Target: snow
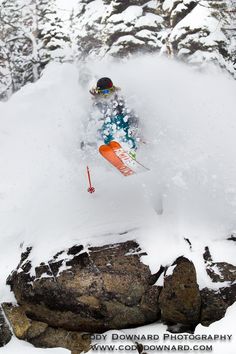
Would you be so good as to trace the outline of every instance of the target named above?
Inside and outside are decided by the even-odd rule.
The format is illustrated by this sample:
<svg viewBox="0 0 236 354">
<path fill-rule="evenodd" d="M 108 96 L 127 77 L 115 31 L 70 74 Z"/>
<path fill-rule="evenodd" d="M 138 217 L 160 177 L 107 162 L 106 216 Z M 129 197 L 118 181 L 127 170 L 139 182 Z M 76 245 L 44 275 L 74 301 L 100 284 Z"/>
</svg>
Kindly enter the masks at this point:
<svg viewBox="0 0 236 354">
<path fill-rule="evenodd" d="M 123 33 L 127 32 L 130 33 L 130 27 L 126 25 L 123 23 L 116 23 L 118 24 L 110 23 L 108 21 L 108 23 L 104 31 L 107 33 L 115 33 L 113 32 L 119 33 L 119 32 Z"/>
<path fill-rule="evenodd" d="M 136 37 L 140 38 L 149 39 L 155 41 L 156 41 L 156 37 L 152 34 L 154 33 L 148 30 L 142 30 L 136 33 Z"/>
<path fill-rule="evenodd" d="M 162 7 L 164 11 L 168 11 L 169 10 L 176 4 L 174 3 L 178 3 L 180 1 L 178 0 L 164 0 Z"/>
<path fill-rule="evenodd" d="M 45 349 L 37 348 L 30 344 L 22 340 L 18 340 L 17 338 L 13 337 L 9 343 L 4 347 L 0 348 L 1 353 L 8 354 L 69 354 L 70 352 L 69 350 L 61 348 Z"/>
<path fill-rule="evenodd" d="M 65 10 L 72 10 L 73 6 L 74 8 L 77 3 L 77 0 L 69 0 L 71 1 L 65 0 L 56 0 L 57 6 L 62 9 Z"/>
<path fill-rule="evenodd" d="M 82 16 L 81 15 L 80 28 L 82 28 L 87 25 L 91 27 L 93 27 L 99 20 L 103 18 L 104 13 L 106 9 L 106 7 L 103 2 L 102 0 L 95 0 L 86 5 L 87 16 L 84 17 Z"/>
<path fill-rule="evenodd" d="M 148 105 L 136 103 L 141 117 L 146 124 L 147 146 L 143 146 L 140 154 L 146 164 L 152 164 L 153 173 L 135 177 L 127 181 L 122 179 L 97 156 L 95 162 L 92 158 L 92 178 L 98 186 L 97 194 L 90 196 L 86 191 L 86 177 L 85 168 L 79 145 L 80 136 L 83 135 L 83 126 L 89 104 L 89 99 L 78 85 L 76 68 L 71 65 L 49 67 L 43 78 L 34 85 L 29 85 L 16 94 L 7 104 L 2 104 L 1 141 L 3 152 L 1 156 L 1 211 L 5 216 L 1 234 L 13 238 L 18 245 L 23 242 L 31 244 L 34 238 L 38 238 L 35 262 L 45 261 L 56 252 L 77 242 L 101 234 L 106 234 L 112 228 L 117 234 L 123 230 L 141 226 L 147 215 L 152 221 L 149 225 L 154 235 L 161 234 L 172 240 L 173 229 L 182 248 L 185 243 L 179 236 L 189 234 L 194 240 L 196 249 L 200 248 L 202 253 L 202 243 L 198 241 L 201 233 L 209 241 L 211 237 L 226 249 L 225 254 L 219 253 L 220 259 L 232 262 L 233 254 L 229 252 L 230 244 L 220 240 L 233 229 L 235 212 L 234 204 L 236 199 L 234 184 L 235 171 L 231 163 L 234 140 L 232 135 L 235 124 L 232 114 L 234 107 L 232 93 L 227 89 L 235 84 L 225 77 L 222 88 L 212 89 L 210 78 L 188 72 L 182 90 L 178 85 L 179 76 L 172 71 L 164 78 L 161 71 L 165 64 L 156 58 L 158 65 L 149 57 L 150 68 L 156 69 L 156 78 L 146 85 L 141 84 L 143 76 L 136 88 L 130 88 L 131 93 L 142 99 L 146 94 L 141 88 L 149 87 L 149 92 L 153 98 L 148 97 Z M 158 265 L 170 261 L 179 254 L 175 242 L 167 251 L 161 239 L 153 235 L 161 250 L 157 264 L 151 265 L 154 272 Z M 152 186 L 154 179 L 158 181 L 157 187 L 164 196 L 165 212 L 161 217 L 157 217 L 154 209 L 148 203 L 155 205 L 159 195 L 153 195 Z M 185 96 L 191 83 L 192 96 L 188 98 L 191 109 L 191 120 L 189 116 L 189 110 L 183 108 L 181 97 Z M 120 69 L 113 66 L 109 70 L 123 88 L 131 85 L 121 81 Z M 127 82 L 133 82 L 132 73 L 137 83 L 137 76 L 127 62 L 126 67 Z M 108 205 L 112 223 L 107 222 L 100 205 Z M 227 104 L 222 108 L 220 97 L 224 88 Z M 173 69 L 184 70 L 182 66 L 169 62 L 168 66 Z M 124 198 L 127 193 L 132 196 L 123 208 Z M 103 64 L 97 65 L 97 72 L 104 72 Z M 222 169 L 222 165 L 230 167 L 227 174 Z M 114 183 L 122 186 L 117 191 L 113 189 Z M 138 59 L 133 65 L 140 72 Z M 209 91 L 201 93 L 202 86 L 208 87 Z M 145 241 L 145 248 L 149 248 L 148 237 Z M 127 236 L 132 237 L 141 231 L 136 231 Z M 212 241 L 210 249 L 218 246 Z M 49 246 L 45 250 L 45 237 Z M 108 170 L 105 175 L 101 172 L 104 168 Z M 68 83 L 68 87 L 63 86 L 64 81 Z M 156 94 L 158 98 L 158 107 L 156 105 Z M 233 185 L 229 193 L 228 185 Z M 214 231 L 208 232 L 212 225 Z M 113 175 L 111 184 L 109 175 Z M 140 178 L 142 187 L 138 187 Z M 56 244 L 52 235 L 56 235 Z M 153 113 L 158 108 L 158 115 Z M 34 111 L 34 116 L 28 113 Z M 177 222 L 178 228 L 173 227 Z M 199 122 L 204 120 L 204 125 Z"/>
<path fill-rule="evenodd" d="M 233 304 L 227 311 L 225 316 L 223 319 L 212 324 L 208 327 L 203 327 L 202 325 L 198 325 L 196 328 L 195 333 L 198 334 L 208 334 L 215 333 L 222 334 L 222 332 L 229 334 L 233 335 L 232 336 L 231 340 L 228 342 L 221 341 L 217 341 L 214 345 L 214 354 L 220 354 L 224 352 L 228 354 L 233 354 L 235 353 L 236 343 L 236 337 L 235 318 L 236 304 Z"/>
<path fill-rule="evenodd" d="M 158 5 L 158 1 L 156 0 L 152 0 L 150 1 L 144 5 L 146 7 L 150 9 L 154 9 L 153 10 L 157 9 Z"/>
<path fill-rule="evenodd" d="M 14 297 L 5 283 L 7 277 L 19 262 L 21 252 L 29 246 L 34 246 L 30 256 L 33 266 L 46 262 L 59 251 L 67 249 L 76 244 L 83 244 L 84 248 L 135 239 L 149 255 L 141 257 L 154 274 L 161 266 L 171 265 L 178 256 L 185 256 L 194 262 L 197 272 L 197 279 L 200 288 L 208 286 L 217 290 L 223 283 L 213 284 L 206 272 L 203 257 L 204 250 L 207 245 L 215 262 L 227 262 L 235 264 L 235 254 L 232 242 L 226 240 L 227 236 L 236 229 L 236 192 L 235 137 L 236 83 L 219 71 L 206 74 L 199 73 L 179 63 L 153 55 L 140 57 L 118 63 L 105 60 L 87 63 L 92 81 L 100 76 L 111 76 L 116 85 L 120 87 L 129 104 L 139 114 L 144 143 L 138 149 L 138 160 L 150 168 L 149 172 L 125 178 L 98 155 L 97 148 L 91 148 L 86 153 L 80 150 L 80 143 L 89 133 L 86 129 L 91 102 L 88 91 L 90 85 L 80 84 L 83 71 L 79 75 L 77 66 L 70 64 L 52 64 L 48 66 L 42 78 L 34 84 L 26 85 L 6 103 L 0 103 L 0 212 L 1 302 L 14 301 Z M 235 314 L 235 306 L 231 306 L 225 318 L 217 324 L 230 334 L 235 330 L 231 320 Z M 18 350 L 42 351 L 22 342 L 22 348 L 14 338 L 2 351 L 11 354 Z M 150 326 L 129 330 L 130 333 L 152 332 L 165 333 L 165 325 L 155 324 Z M 87 192 L 88 184 L 86 173 L 86 165 L 90 167 L 92 182 L 96 190 L 93 196 Z M 209 329 L 198 327 L 199 331 L 219 332 L 221 328 L 214 324 Z M 214 354 L 220 353 L 221 343 L 214 344 Z M 184 239 L 188 238 L 192 245 L 192 250 Z M 96 143 L 98 137 L 91 135 L 91 140 Z"/>
<path fill-rule="evenodd" d="M 157 24 L 163 22 L 163 20 L 160 16 L 150 13 L 148 13 L 143 16 L 137 19 L 136 23 L 135 21 L 135 26 L 136 28 L 145 27 L 156 27 Z"/>
<path fill-rule="evenodd" d="M 143 44 L 143 41 L 138 39 L 131 35 L 124 35 L 126 36 L 122 36 L 116 41 L 114 43 L 115 47 L 117 45 L 122 45 L 120 44 L 124 45 L 124 43 L 131 42 L 135 44 Z"/>
<path fill-rule="evenodd" d="M 181 0 L 183 1 L 179 0 L 164 0 L 163 4 L 162 5 L 163 10 L 165 11 L 169 11 L 175 7 L 175 8 L 179 6 L 179 5 L 183 6 L 182 5 L 178 3 L 182 2 L 183 5 L 187 5 L 193 2 L 196 2 L 196 0 Z"/>
<path fill-rule="evenodd" d="M 187 9 L 187 6 L 183 3 L 179 3 L 176 7 L 172 12 L 171 14 L 172 16 Z"/>
<path fill-rule="evenodd" d="M 223 34 L 221 30 L 220 21 L 215 18 L 211 16 L 211 8 L 199 4 L 187 15 L 180 21 L 176 25 L 171 33 L 170 40 L 172 40 L 177 37 L 181 36 L 181 34 L 184 30 L 184 28 L 189 28 L 190 30 L 201 29 L 203 30 L 204 28 L 208 30 L 210 34 L 211 39 L 218 40 L 218 41 L 222 40 L 226 40 L 226 38 Z M 206 37 L 204 40 L 207 41 Z M 207 38 L 209 36 L 207 33 Z"/>
<path fill-rule="evenodd" d="M 108 20 L 108 22 L 118 23 L 120 22 L 129 23 L 133 23 L 138 18 L 141 16 L 142 16 L 143 10 L 140 6 L 138 6 L 132 5 L 134 6 L 130 6 L 120 14 L 115 14 L 111 16 Z"/>
<path fill-rule="evenodd" d="M 174 270 L 176 266 L 175 264 L 174 266 L 172 266 L 168 267 L 167 271 L 166 272 L 166 276 L 168 276 L 172 275 Z"/>
</svg>

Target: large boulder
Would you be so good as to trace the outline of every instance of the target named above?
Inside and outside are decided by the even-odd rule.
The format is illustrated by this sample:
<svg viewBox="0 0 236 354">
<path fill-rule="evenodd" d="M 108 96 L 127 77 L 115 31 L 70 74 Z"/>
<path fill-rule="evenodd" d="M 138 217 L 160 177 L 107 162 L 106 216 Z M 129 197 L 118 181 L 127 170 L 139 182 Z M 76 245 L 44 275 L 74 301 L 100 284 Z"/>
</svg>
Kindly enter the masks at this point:
<svg viewBox="0 0 236 354">
<path fill-rule="evenodd" d="M 29 318 L 45 323 L 53 327 L 59 327 L 67 330 L 95 332 L 101 332 L 111 329 L 117 329 L 143 325 L 156 321 L 160 318 L 160 311 L 158 305 L 158 300 L 160 289 L 154 285 L 149 267 L 143 264 L 140 259 L 143 253 L 136 242 L 132 241 L 99 247 L 92 247 L 86 252 L 82 246 L 75 246 L 64 252 L 58 253 L 47 263 L 42 263 L 33 270 L 30 260 L 30 248 L 23 255 L 17 270 L 13 271 L 8 280 L 18 302 Z"/>
<path fill-rule="evenodd" d="M 201 298 L 202 302 L 201 309 L 200 321 L 202 325 L 207 326 L 208 326 L 212 323 L 219 320 L 224 317 L 227 307 L 228 307 L 226 303 L 223 298 L 222 294 L 218 291 L 213 290 L 211 289 L 205 288 L 201 290 Z"/>
<path fill-rule="evenodd" d="M 196 271 L 193 263 L 184 257 L 179 257 L 172 266 L 167 269 L 164 279 L 164 286 L 159 298 L 159 304 L 161 311 L 162 320 L 168 324 L 180 324 L 190 326 L 195 326 L 199 322 L 199 318 L 201 303 L 201 299 L 198 285 L 196 279 Z"/>
</svg>

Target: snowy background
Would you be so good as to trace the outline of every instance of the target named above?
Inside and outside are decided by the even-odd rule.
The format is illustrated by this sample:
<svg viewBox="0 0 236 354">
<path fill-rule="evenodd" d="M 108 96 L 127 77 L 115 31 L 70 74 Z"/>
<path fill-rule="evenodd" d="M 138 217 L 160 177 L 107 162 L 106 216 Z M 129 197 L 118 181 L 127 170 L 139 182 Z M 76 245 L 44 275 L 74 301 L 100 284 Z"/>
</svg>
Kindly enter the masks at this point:
<svg viewBox="0 0 236 354">
<path fill-rule="evenodd" d="M 235 81 L 221 73 L 200 74 L 182 64 L 166 59 L 162 59 L 153 55 L 140 57 L 123 63 L 115 63 L 110 61 L 92 62 L 79 69 L 73 64 L 50 64 L 38 83 L 26 85 L 6 103 L 0 103 L 1 128 L 0 183 L 0 202 L 1 302 L 15 300 L 5 284 L 6 278 L 19 262 L 21 252 L 28 246 L 33 246 L 31 257 L 33 266 L 47 260 L 56 253 L 77 243 L 94 246 L 135 238 L 148 255 L 143 258 L 143 262 L 149 265 L 153 273 L 162 265 L 170 265 L 178 256 L 183 255 L 192 260 L 197 270 L 197 278 L 200 289 L 206 286 L 216 289 L 217 283 L 212 284 L 205 270 L 203 256 L 204 248 L 208 244 L 215 262 L 225 261 L 234 264 L 235 260 L 234 244 L 225 239 L 236 230 L 235 207 L 236 203 L 235 126 Z M 150 168 L 149 172 L 125 178 L 104 160 L 100 156 L 96 149 L 85 152 L 80 150 L 80 143 L 88 135 L 87 126 L 88 114 L 91 103 L 87 90 L 96 77 L 110 75 L 116 84 L 120 87 L 129 104 L 139 114 L 144 143 L 138 151 L 138 159 Z M 198 325 L 196 333 L 216 332 L 222 328 L 230 335 L 234 330 L 232 320 L 235 315 L 235 305 L 228 311 L 225 319 L 207 329 Z M 93 184 L 97 191 L 92 195 L 87 192 L 88 184 L 86 174 L 86 165 L 89 165 Z M 0 350 L 12 354 L 15 340 Z M 164 325 L 152 325 L 146 330 L 163 331 Z M 235 346 L 231 341 L 227 354 L 233 353 Z M 222 349 L 220 343 L 214 348 L 214 353 L 220 353 Z M 84 72 L 92 78 L 84 85 Z M 192 251 L 184 239 L 188 238 L 192 244 Z M 127 230 L 127 235 L 118 235 Z M 58 348 L 51 352 L 59 352 Z"/>
</svg>

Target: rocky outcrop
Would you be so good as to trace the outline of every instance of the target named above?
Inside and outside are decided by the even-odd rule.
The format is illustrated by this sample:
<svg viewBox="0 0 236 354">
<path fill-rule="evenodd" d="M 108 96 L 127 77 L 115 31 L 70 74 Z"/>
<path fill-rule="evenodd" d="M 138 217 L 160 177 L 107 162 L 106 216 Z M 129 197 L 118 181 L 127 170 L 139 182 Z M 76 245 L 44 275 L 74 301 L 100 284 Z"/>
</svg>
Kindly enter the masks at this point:
<svg viewBox="0 0 236 354">
<path fill-rule="evenodd" d="M 11 340 L 12 334 L 10 329 L 4 317 L 1 306 L 0 307 L 0 347 L 4 346 L 5 345 Z"/>
<path fill-rule="evenodd" d="M 170 267 L 161 266 L 157 273 L 151 274 L 149 267 L 141 262 L 141 256 L 146 255 L 135 241 L 126 242 L 98 247 L 91 247 L 85 250 L 82 245 L 76 245 L 65 251 L 57 253 L 52 259 L 33 268 L 31 262 L 31 249 L 29 248 L 22 254 L 21 261 L 16 270 L 8 277 L 8 283 L 14 292 L 18 305 L 3 304 L 3 309 L 16 336 L 21 339 L 26 340 L 39 347 L 62 347 L 70 349 L 74 354 L 89 350 L 90 343 L 87 338 L 82 337 L 81 332 L 102 332 L 112 329 L 119 329 L 144 325 L 160 320 L 168 325 L 169 331 L 175 331 L 178 324 L 178 331 L 194 331 L 195 326 L 199 323 L 207 326 L 213 322 L 219 320 L 224 316 L 227 309 L 236 299 L 236 267 L 231 264 L 213 261 L 208 246 L 203 255 L 205 261 L 206 271 L 213 282 L 218 284 L 218 291 L 207 288 L 199 290 L 194 264 L 188 259 L 180 256 Z M 164 276 L 163 288 L 154 284 L 163 272 Z"/>
<path fill-rule="evenodd" d="M 159 303 L 161 310 L 162 320 L 168 324 L 175 324 L 179 323 L 183 325 L 187 325 L 194 326 L 199 323 L 199 318 L 201 303 L 200 291 L 199 290 L 196 279 L 196 271 L 193 263 L 183 257 L 179 257 L 171 267 L 167 269 L 164 280 L 164 286 L 159 298 Z"/>
<path fill-rule="evenodd" d="M 35 270 L 31 269 L 30 256 L 30 249 L 24 254 L 17 270 L 12 273 L 8 280 L 17 300 L 29 318 L 45 323 L 50 326 L 75 331 L 101 332 L 111 329 L 138 326 L 153 322 L 160 318 L 160 311 L 158 305 L 158 300 L 160 289 L 152 283 L 152 277 L 149 268 L 140 261 L 140 257 L 144 254 L 135 242 L 131 241 L 125 243 L 89 248 L 88 252 L 84 251 L 83 246 L 74 246 L 65 253 L 61 252 L 56 255 L 46 264 L 40 264 Z"/>
<path fill-rule="evenodd" d="M 88 336 L 84 336 L 77 332 L 67 331 L 60 328 L 53 328 L 47 325 L 46 323 L 32 320 L 27 317 L 23 307 L 19 306 L 14 306 L 11 304 L 7 304 L 3 304 L 4 311 L 13 330 L 15 335 L 20 339 L 26 340 L 31 343 L 36 347 L 47 348 L 61 347 L 66 348 L 70 350 L 74 353 L 79 353 L 88 351 L 90 348 L 90 340 Z"/>
</svg>

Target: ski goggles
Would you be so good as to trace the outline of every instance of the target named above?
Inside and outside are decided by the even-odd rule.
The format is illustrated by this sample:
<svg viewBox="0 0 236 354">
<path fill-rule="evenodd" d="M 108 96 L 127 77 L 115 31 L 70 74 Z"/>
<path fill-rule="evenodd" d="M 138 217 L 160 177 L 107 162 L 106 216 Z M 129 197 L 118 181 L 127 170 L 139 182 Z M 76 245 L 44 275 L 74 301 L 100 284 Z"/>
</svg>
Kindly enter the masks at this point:
<svg viewBox="0 0 236 354">
<path fill-rule="evenodd" d="M 112 88 L 103 89 L 99 89 L 97 90 L 99 94 L 105 95 L 109 95 L 110 94 L 114 91 L 114 87 L 110 87 Z"/>
</svg>

